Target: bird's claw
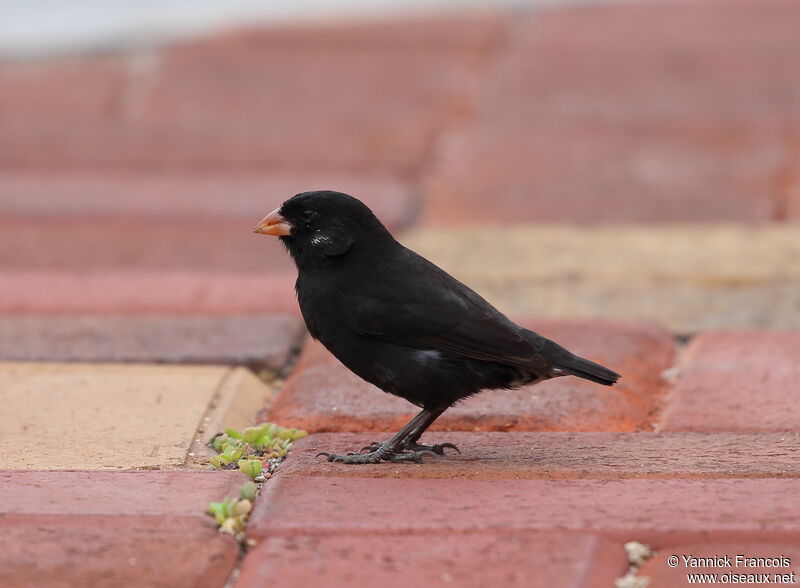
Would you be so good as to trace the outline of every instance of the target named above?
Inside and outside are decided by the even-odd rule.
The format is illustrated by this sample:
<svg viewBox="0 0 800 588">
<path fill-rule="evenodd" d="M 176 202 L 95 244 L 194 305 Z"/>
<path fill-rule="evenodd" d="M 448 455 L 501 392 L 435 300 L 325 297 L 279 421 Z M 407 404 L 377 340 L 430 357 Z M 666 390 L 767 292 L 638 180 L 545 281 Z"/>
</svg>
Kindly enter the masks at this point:
<svg viewBox="0 0 800 588">
<path fill-rule="evenodd" d="M 460 454 L 460 450 L 455 444 L 447 442 L 431 445 L 424 445 L 413 442 L 404 442 L 401 446 L 405 452 L 423 452 L 419 455 L 434 455 L 443 456 L 446 454 L 445 449 L 451 449 Z M 376 441 L 364 446 L 356 452 L 349 452 L 345 455 L 362 455 L 376 452 L 381 449 L 382 444 Z"/>
<path fill-rule="evenodd" d="M 431 445 L 423 445 L 413 442 L 404 444 L 403 448 L 412 451 L 421 451 L 426 450 L 440 456 L 445 455 L 445 449 L 453 449 L 456 453 L 461 454 L 460 449 L 454 444 L 447 442 Z"/>
<path fill-rule="evenodd" d="M 399 451 L 392 450 L 384 445 L 378 445 L 377 449 L 375 449 L 367 453 L 362 452 L 364 448 L 358 452 L 349 452 L 343 455 L 329 452 L 320 452 L 315 457 L 325 456 L 328 462 L 351 464 L 373 464 L 384 462 L 402 463 L 406 462 L 421 463 L 424 456 L 435 456 L 438 454 L 428 448 L 412 451 Z M 373 446 L 366 446 L 366 448 L 373 448 Z"/>
<path fill-rule="evenodd" d="M 359 449 L 359 453 L 367 453 L 376 451 L 381 447 L 381 443 L 377 442 L 372 442 L 371 444 L 364 446 L 363 447 Z"/>
</svg>

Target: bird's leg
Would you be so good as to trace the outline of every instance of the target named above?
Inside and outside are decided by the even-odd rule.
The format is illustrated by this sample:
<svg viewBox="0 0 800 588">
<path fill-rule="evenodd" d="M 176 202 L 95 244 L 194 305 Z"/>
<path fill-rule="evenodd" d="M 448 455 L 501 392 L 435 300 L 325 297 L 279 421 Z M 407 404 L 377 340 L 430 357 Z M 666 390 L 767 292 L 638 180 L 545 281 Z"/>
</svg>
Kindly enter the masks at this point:
<svg viewBox="0 0 800 588">
<path fill-rule="evenodd" d="M 421 433 L 444 411 L 431 411 L 424 409 L 388 441 L 382 444 L 373 444 L 361 450 L 368 450 L 368 453 L 353 452 L 343 455 L 326 452 L 320 452 L 317 456 L 324 455 L 329 462 L 353 464 L 367 464 L 378 463 L 382 461 L 397 462 L 412 462 L 421 463 L 423 455 L 435 455 L 436 451 L 426 448 L 422 448 L 415 450 L 410 450 L 405 447 L 404 441 L 419 428 Z"/>
<path fill-rule="evenodd" d="M 419 444 L 418 441 L 423 433 L 447 408 L 441 409 L 431 410 L 431 418 L 419 423 L 401 442 L 401 448 L 407 451 L 429 451 L 439 455 L 444 455 L 447 448 L 453 449 L 460 454 L 459 448 L 455 445 L 447 442 L 433 445 L 427 445 Z M 360 453 L 375 451 L 382 445 L 378 442 L 372 442 L 371 444 L 361 448 Z"/>
<path fill-rule="evenodd" d="M 449 442 L 431 445 L 425 445 L 417 443 L 424 432 L 434 421 L 439 416 L 446 410 L 446 408 L 434 410 L 435 416 L 429 421 L 425 423 L 421 423 L 402 441 L 402 448 L 412 451 L 431 451 L 439 455 L 445 455 L 445 448 L 450 448 L 460 453 L 459 447 Z"/>
<path fill-rule="evenodd" d="M 429 418 L 419 422 L 415 428 L 401 441 L 400 445 L 401 449 L 408 451 L 431 451 L 438 455 L 444 455 L 444 449 L 454 449 L 458 454 L 462 451 L 452 443 L 438 443 L 435 445 L 422 445 L 417 442 L 422 435 L 433 422 L 442 415 L 446 408 L 441 409 L 429 410 L 430 414 Z M 360 453 L 366 452 L 370 453 L 377 450 L 381 445 L 377 440 L 361 448 Z"/>
</svg>

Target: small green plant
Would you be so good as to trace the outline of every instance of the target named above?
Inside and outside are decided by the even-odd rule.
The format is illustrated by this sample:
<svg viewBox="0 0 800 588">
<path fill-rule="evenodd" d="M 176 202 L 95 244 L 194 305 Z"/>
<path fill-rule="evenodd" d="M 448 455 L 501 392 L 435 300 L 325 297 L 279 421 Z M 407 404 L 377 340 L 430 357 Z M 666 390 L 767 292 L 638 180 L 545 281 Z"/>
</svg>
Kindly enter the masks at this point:
<svg viewBox="0 0 800 588">
<path fill-rule="evenodd" d="M 239 489 L 239 498 L 228 498 L 218 502 L 213 502 L 208 505 L 206 512 L 215 518 L 220 531 L 234 535 L 239 540 L 243 539 L 243 532 L 257 492 L 257 486 L 252 482 L 247 482 Z"/>
<path fill-rule="evenodd" d="M 252 481 L 248 481 L 240 487 L 239 494 L 239 499 L 246 499 L 252 502 L 255 498 L 258 491 L 258 486 Z"/>
<path fill-rule="evenodd" d="M 265 423 L 257 426 L 247 428 L 241 432 L 231 429 L 226 429 L 224 433 L 217 435 L 212 441 L 210 445 L 219 454 L 209 459 L 212 466 L 218 469 L 232 469 L 237 466 L 244 473 L 254 479 L 262 473 L 264 460 L 280 459 L 286 456 L 291 448 L 292 442 L 306 435 L 306 431 L 290 428 L 281 427 L 270 423 Z"/>
<path fill-rule="evenodd" d="M 291 449 L 292 442 L 306 435 L 306 431 L 281 427 L 268 422 L 254 427 L 249 427 L 240 432 L 229 428 L 215 437 L 209 444 L 218 454 L 208 460 L 215 469 L 232 469 L 237 468 L 253 480 L 245 483 L 240 487 L 238 498 L 227 498 L 219 502 L 211 502 L 206 510 L 216 521 L 220 531 L 233 535 L 240 541 L 244 541 L 244 528 L 260 487 L 257 482 L 263 482 L 265 478 L 263 472 L 269 461 L 283 459 Z"/>
<path fill-rule="evenodd" d="M 232 517 L 237 500 L 235 499 L 226 499 L 220 502 L 214 502 L 210 503 L 206 511 L 213 516 L 219 525 L 222 525 L 228 518 Z"/>
<path fill-rule="evenodd" d="M 255 459 L 243 459 L 239 460 L 238 464 L 240 471 L 252 478 L 255 478 L 261 474 L 263 470 L 263 462 L 259 460 Z"/>
</svg>

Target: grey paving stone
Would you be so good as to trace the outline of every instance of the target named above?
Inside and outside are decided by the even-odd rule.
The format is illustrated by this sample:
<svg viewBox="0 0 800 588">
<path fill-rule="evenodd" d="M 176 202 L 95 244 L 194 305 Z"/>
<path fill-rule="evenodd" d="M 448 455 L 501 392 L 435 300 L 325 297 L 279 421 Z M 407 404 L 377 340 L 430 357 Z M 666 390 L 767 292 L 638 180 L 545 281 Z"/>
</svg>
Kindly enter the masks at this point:
<svg viewBox="0 0 800 588">
<path fill-rule="evenodd" d="M 303 337 L 304 329 L 300 320 L 290 315 L 185 316 L 140 316 L 136 317 L 92 315 L 30 315 L 14 316 L 0 316 L 0 360 L 12 360 L 104 362 L 137 362 L 244 365 L 258 369 L 281 370 Z"/>
</svg>

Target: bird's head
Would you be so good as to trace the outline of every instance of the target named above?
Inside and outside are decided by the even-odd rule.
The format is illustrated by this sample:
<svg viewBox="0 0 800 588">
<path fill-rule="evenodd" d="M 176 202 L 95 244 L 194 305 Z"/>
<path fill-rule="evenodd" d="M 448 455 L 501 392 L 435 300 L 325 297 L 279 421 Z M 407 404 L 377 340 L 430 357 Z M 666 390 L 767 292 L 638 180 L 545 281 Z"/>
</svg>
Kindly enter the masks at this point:
<svg viewBox="0 0 800 588">
<path fill-rule="evenodd" d="M 388 240 L 393 241 L 392 237 L 368 207 L 357 199 L 343 193 L 331 191 L 313 191 L 298 194 L 285 202 L 261 220 L 255 228 L 256 233 L 279 236 L 298 265 L 344 255 L 352 250 L 365 249 L 364 245 L 375 247 Z"/>
</svg>

